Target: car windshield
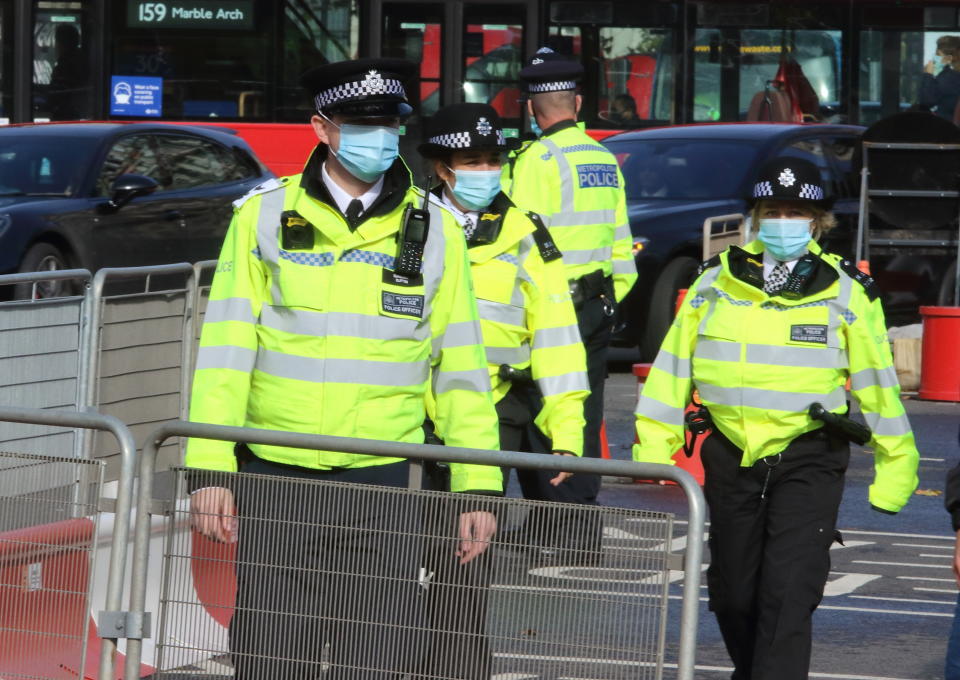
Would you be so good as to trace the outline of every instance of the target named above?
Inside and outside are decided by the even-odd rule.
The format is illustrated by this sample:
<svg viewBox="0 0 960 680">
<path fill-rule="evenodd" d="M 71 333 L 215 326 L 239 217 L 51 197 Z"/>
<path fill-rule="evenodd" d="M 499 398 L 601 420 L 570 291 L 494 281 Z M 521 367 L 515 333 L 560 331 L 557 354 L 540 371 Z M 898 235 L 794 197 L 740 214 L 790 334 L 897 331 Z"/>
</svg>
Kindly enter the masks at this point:
<svg viewBox="0 0 960 680">
<path fill-rule="evenodd" d="M 627 199 L 632 200 L 711 200 L 737 197 L 746 175 L 750 169 L 758 152 L 758 146 L 755 142 L 738 140 L 664 139 L 636 140 L 610 140 L 604 143 L 617 158 L 624 176 Z"/>
<path fill-rule="evenodd" d="M 98 140 L 89 137 L 69 136 L 54 136 L 47 134 L 32 134 L 19 130 L 10 130 L 0 137 L 0 196 L 30 195 L 51 196 L 69 195 L 75 191 L 82 178 L 84 169 L 89 168 Z"/>
</svg>

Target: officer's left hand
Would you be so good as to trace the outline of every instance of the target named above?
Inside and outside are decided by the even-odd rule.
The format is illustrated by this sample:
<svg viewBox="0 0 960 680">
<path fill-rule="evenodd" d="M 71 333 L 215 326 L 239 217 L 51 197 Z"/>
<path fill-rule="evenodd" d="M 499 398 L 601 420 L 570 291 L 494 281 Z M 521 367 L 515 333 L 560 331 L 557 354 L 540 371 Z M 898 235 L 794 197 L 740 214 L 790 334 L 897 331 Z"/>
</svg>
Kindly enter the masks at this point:
<svg viewBox="0 0 960 680">
<path fill-rule="evenodd" d="M 575 474 L 571 472 L 559 472 L 556 477 L 555 477 L 550 480 L 550 484 L 556 487 L 571 477 Z M 554 451 L 552 455 L 569 456 L 576 456 L 568 452 L 558 451 Z"/>
<path fill-rule="evenodd" d="M 497 527 L 496 518 L 491 512 L 475 511 L 461 514 L 459 520 L 459 529 L 460 543 L 456 555 L 460 558 L 459 565 L 465 565 L 483 553 L 489 546 L 489 541 L 495 532 Z"/>
</svg>

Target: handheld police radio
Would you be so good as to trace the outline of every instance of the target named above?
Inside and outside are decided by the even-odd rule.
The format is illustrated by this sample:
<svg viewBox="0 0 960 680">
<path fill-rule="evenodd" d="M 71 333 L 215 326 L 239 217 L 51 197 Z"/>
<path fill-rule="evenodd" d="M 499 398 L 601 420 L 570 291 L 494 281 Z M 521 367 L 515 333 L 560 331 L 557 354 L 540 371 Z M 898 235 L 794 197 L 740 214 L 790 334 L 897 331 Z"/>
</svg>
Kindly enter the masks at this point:
<svg viewBox="0 0 960 680">
<path fill-rule="evenodd" d="M 418 277 L 421 273 L 423 252 L 429 229 L 430 219 L 428 209 L 429 191 L 425 190 L 422 208 L 415 208 L 413 204 L 407 204 L 402 221 L 397 254 L 394 264 L 394 273 L 401 276 L 412 278 Z M 430 177 L 426 187 L 430 186 Z"/>
</svg>

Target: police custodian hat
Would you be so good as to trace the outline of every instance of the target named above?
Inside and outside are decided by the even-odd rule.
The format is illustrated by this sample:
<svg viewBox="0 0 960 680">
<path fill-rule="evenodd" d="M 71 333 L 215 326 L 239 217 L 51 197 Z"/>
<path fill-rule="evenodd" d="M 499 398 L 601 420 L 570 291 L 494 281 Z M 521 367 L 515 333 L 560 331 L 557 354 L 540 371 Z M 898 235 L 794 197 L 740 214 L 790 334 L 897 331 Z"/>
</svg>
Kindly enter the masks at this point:
<svg viewBox="0 0 960 680">
<path fill-rule="evenodd" d="M 361 117 L 407 116 L 413 111 L 407 100 L 404 84 L 416 74 L 417 66 L 408 60 L 385 58 L 365 58 L 327 64 L 313 68 L 301 77 L 300 82 L 313 98 L 317 111 L 326 114 L 342 114 Z"/>
<path fill-rule="evenodd" d="M 761 200 L 786 200 L 811 202 L 824 209 L 829 209 L 833 202 L 832 197 L 827 197 L 819 170 L 812 162 L 794 157 L 781 157 L 767 162 L 761 167 L 747 202 L 751 207 Z"/>
<path fill-rule="evenodd" d="M 505 151 L 512 147 L 504 136 L 501 120 L 496 110 L 491 105 L 480 103 L 463 103 L 446 106 L 440 109 L 425 126 L 423 140 L 417 150 L 427 158 L 459 150 L 498 150 Z"/>
<path fill-rule="evenodd" d="M 583 74 L 583 68 L 580 63 L 556 52 L 548 47 L 541 47 L 530 60 L 527 65 L 520 70 L 519 76 L 522 87 L 527 94 L 535 94 L 558 91 L 575 90 L 578 82 Z"/>
</svg>

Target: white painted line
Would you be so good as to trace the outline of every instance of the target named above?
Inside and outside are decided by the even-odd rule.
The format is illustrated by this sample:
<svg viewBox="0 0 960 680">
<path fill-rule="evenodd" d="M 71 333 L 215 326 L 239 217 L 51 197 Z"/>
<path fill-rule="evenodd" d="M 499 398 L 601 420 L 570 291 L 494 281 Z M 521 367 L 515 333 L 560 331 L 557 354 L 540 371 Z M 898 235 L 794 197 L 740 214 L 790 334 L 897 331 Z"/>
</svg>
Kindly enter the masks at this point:
<svg viewBox="0 0 960 680">
<path fill-rule="evenodd" d="M 853 563 L 890 566 L 915 567 L 935 568 L 946 569 L 951 569 L 953 565 L 938 565 L 914 563 L 891 562 L 881 561 L 853 560 Z"/>
<path fill-rule="evenodd" d="M 821 605 L 817 609 L 821 610 L 825 609 L 829 610 L 844 611 L 860 612 L 876 614 L 888 614 L 912 616 L 941 617 L 953 617 L 953 612 L 948 613 L 930 612 L 923 612 L 867 608 L 851 607 L 832 605 Z"/>
<path fill-rule="evenodd" d="M 953 541 L 957 538 L 955 534 L 947 535 L 938 535 L 916 534 L 906 533 L 886 532 L 846 529 L 840 529 L 842 534 L 883 536 L 905 538 L 914 538 Z"/>
<path fill-rule="evenodd" d="M 902 580 L 913 580 L 926 581 L 941 582 L 954 583 L 956 579 L 948 579 L 927 577 L 913 576 L 898 576 L 895 578 Z"/>
<path fill-rule="evenodd" d="M 914 680 L 907 678 L 898 678 L 882 676 L 873 676 L 831 673 L 824 673 L 812 671 L 808 675 L 809 678 L 822 678 L 836 680 Z M 718 673 L 722 673 L 729 677 L 729 674 L 733 671 L 733 667 L 725 667 L 696 665 L 694 670 Z M 677 669 L 677 664 L 673 663 L 664 663 L 663 668 Z"/>
<path fill-rule="evenodd" d="M 945 459 L 941 458 L 940 458 L 919 457 L 919 461 L 928 462 L 945 462 Z"/>
<path fill-rule="evenodd" d="M 940 601 L 927 599 L 909 598 L 901 598 L 882 596 L 850 595 L 851 598 L 862 599 L 886 601 L 905 602 L 927 604 L 934 604 L 955 605 L 956 601 Z M 916 588 L 913 590 L 922 590 L 924 589 Z"/>
<path fill-rule="evenodd" d="M 957 594 L 957 589 L 941 589 L 918 587 L 912 589 L 916 591 L 931 592 L 943 593 L 950 594 Z M 953 602 L 949 604 L 957 604 Z"/>
<path fill-rule="evenodd" d="M 944 558 L 948 559 L 952 561 L 952 555 L 946 554 L 929 554 L 921 553 L 917 556 L 921 557 L 932 558 L 940 558 L 940 559 Z"/>
<path fill-rule="evenodd" d="M 895 543 L 890 544 L 894 546 L 929 549 L 948 550 L 952 551 L 954 546 L 950 545 L 926 545 L 922 544 L 902 543 Z"/>
</svg>

